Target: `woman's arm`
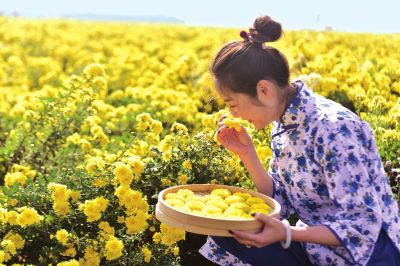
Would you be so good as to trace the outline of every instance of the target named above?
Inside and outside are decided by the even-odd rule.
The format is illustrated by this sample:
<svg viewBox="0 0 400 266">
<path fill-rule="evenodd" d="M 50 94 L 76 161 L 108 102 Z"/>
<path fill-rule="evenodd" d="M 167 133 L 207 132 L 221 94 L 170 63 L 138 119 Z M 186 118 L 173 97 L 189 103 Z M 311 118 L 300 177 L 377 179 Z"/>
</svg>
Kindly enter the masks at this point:
<svg viewBox="0 0 400 266">
<path fill-rule="evenodd" d="M 265 224 L 261 232 L 257 233 L 251 233 L 235 230 L 230 231 L 237 240 L 239 242 L 243 244 L 258 247 L 260 248 L 280 241 L 285 241 L 286 237 L 286 229 L 284 225 L 280 220 L 263 214 L 257 213 L 254 218 L 264 223 Z M 306 243 L 311 243 L 334 246 L 340 246 L 341 244 L 332 231 L 327 227 L 323 225 L 316 225 L 318 226 L 302 227 L 290 226 L 292 236 L 291 240 Z"/>
<path fill-rule="evenodd" d="M 267 172 L 259 159 L 255 149 L 250 149 L 247 153 L 240 156 L 240 158 L 243 163 L 250 174 L 252 178 L 256 188 L 258 192 L 265 194 L 270 197 L 272 197 L 273 191 L 273 183 L 272 178 Z"/>
<path fill-rule="evenodd" d="M 233 128 L 228 128 L 224 125 L 223 121 L 226 117 L 224 116 L 220 118 L 218 125 L 218 131 L 217 138 L 220 143 L 226 148 L 230 151 L 238 155 L 241 160 L 250 174 L 256 187 L 259 192 L 267 195 L 272 197 L 273 191 L 273 183 L 272 178 L 267 172 L 264 168 L 259 159 L 255 148 L 252 141 L 245 128 L 241 127 L 240 132 Z"/>
<path fill-rule="evenodd" d="M 312 243 L 327 245 L 334 246 L 341 246 L 340 242 L 329 228 L 323 225 L 316 225 L 318 226 L 302 227 L 291 226 L 292 234 L 292 241 Z"/>
</svg>

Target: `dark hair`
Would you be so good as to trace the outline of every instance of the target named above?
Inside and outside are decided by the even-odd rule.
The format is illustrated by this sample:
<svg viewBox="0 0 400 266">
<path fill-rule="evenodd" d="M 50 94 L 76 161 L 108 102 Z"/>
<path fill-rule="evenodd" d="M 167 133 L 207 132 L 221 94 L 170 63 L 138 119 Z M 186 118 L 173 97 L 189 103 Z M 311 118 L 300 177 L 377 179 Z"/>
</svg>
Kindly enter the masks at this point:
<svg viewBox="0 0 400 266">
<path fill-rule="evenodd" d="M 289 83 L 289 68 L 288 63 L 285 57 L 278 49 L 263 45 L 263 43 L 276 41 L 282 36 L 282 29 L 281 24 L 273 20 L 268 16 L 259 16 L 255 21 L 248 34 L 239 33 L 245 40 L 230 42 L 220 49 L 211 65 L 211 72 L 214 77 L 221 86 L 235 92 L 248 94 L 253 97 L 257 96 L 256 86 L 259 81 L 263 79 L 275 81 L 279 87 L 286 87 Z"/>
</svg>

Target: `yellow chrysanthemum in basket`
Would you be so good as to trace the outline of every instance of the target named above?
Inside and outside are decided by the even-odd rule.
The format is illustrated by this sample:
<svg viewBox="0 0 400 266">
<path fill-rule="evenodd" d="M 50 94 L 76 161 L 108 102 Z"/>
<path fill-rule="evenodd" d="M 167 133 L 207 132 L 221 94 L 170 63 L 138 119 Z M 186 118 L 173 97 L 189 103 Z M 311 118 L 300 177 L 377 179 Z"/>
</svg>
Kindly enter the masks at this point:
<svg viewBox="0 0 400 266">
<path fill-rule="evenodd" d="M 215 190 L 211 191 L 211 195 L 214 195 L 219 196 L 223 198 L 225 198 L 231 195 L 232 194 L 228 189 L 220 188 L 218 189 L 213 189 Z"/>
<path fill-rule="evenodd" d="M 175 198 L 169 198 L 171 199 L 166 199 L 165 202 L 170 205 L 174 207 L 180 208 L 184 206 L 185 204 L 185 202 L 183 200 Z"/>
<path fill-rule="evenodd" d="M 189 208 L 191 210 L 196 210 L 201 211 L 205 206 L 204 202 L 197 200 L 191 200 L 185 203 L 185 207 Z"/>
<path fill-rule="evenodd" d="M 212 199 L 208 201 L 207 200 L 207 205 L 210 206 L 214 206 L 220 208 L 222 210 L 224 210 L 228 208 L 228 205 L 224 200 Z"/>
<path fill-rule="evenodd" d="M 241 197 L 237 195 L 231 195 L 225 198 L 225 202 L 228 204 L 232 204 L 236 202 L 244 202 L 244 199 Z"/>
<path fill-rule="evenodd" d="M 194 194 L 194 192 L 188 189 L 179 189 L 177 193 L 177 194 L 182 196 L 186 198 L 190 196 L 193 196 Z"/>
</svg>

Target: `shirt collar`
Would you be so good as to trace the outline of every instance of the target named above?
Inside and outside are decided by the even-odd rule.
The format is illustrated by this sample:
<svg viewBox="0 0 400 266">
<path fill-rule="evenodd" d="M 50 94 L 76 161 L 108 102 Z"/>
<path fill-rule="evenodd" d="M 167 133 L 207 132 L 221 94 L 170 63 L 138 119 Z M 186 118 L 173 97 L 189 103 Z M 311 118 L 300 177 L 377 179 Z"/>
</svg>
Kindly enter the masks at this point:
<svg viewBox="0 0 400 266">
<path fill-rule="evenodd" d="M 295 85 L 296 89 L 296 94 L 291 100 L 283 113 L 280 118 L 279 122 L 275 123 L 275 129 L 272 133 L 272 137 L 282 134 L 288 130 L 296 128 L 299 126 L 306 115 L 301 109 L 302 105 L 307 103 L 307 100 L 304 100 L 308 94 L 306 91 L 304 82 L 300 80 L 296 80 L 293 84 Z"/>
</svg>

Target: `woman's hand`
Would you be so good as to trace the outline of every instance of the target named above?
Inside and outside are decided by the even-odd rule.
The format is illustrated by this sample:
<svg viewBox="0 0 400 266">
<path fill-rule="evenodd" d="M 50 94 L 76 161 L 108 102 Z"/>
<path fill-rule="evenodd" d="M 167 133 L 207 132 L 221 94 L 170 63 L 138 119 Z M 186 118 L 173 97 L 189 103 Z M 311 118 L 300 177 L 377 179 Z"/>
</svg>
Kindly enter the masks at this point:
<svg viewBox="0 0 400 266">
<path fill-rule="evenodd" d="M 238 133 L 235 128 L 229 128 L 224 125 L 223 121 L 227 116 L 222 116 L 219 120 L 217 138 L 220 143 L 226 148 L 232 152 L 236 154 L 241 158 L 242 158 L 251 152 L 255 151 L 254 145 L 250 137 L 244 127 L 241 127 L 241 129 Z"/>
<path fill-rule="evenodd" d="M 260 248 L 269 245 L 286 239 L 286 231 L 285 226 L 280 220 L 260 213 L 256 213 L 254 217 L 258 220 L 264 223 L 262 231 L 258 233 L 250 233 L 242 231 L 234 230 L 229 230 L 237 241 L 247 246 L 252 246 Z"/>
</svg>

